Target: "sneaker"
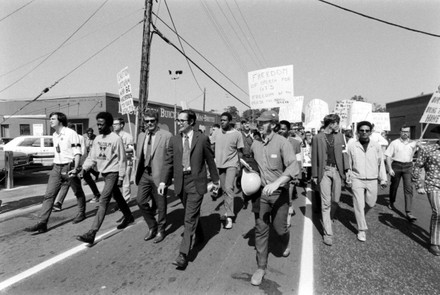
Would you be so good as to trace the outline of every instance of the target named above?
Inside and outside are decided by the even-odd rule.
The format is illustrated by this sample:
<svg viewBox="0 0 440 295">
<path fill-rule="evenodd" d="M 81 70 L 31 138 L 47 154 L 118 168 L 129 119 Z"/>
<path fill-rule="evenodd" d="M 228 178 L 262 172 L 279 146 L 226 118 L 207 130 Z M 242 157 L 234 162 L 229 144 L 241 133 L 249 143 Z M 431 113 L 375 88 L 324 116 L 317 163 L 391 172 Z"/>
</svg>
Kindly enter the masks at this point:
<svg viewBox="0 0 440 295">
<path fill-rule="evenodd" d="M 233 225 L 232 219 L 228 217 L 227 216 L 226 221 L 225 229 L 232 229 Z"/>
<path fill-rule="evenodd" d="M 357 235 L 357 239 L 362 242 L 365 242 L 366 240 L 366 232 L 364 231 L 359 231 Z"/>
<path fill-rule="evenodd" d="M 99 203 L 99 196 L 96 196 L 94 197 L 90 200 L 90 203 Z"/>
<path fill-rule="evenodd" d="M 407 219 L 411 222 L 413 222 L 417 220 L 417 218 L 409 212 L 406 214 Z"/>
<path fill-rule="evenodd" d="M 53 206 L 52 211 L 54 212 L 58 212 L 62 210 L 62 206 L 61 203 L 55 203 Z"/>
<path fill-rule="evenodd" d="M 90 244 L 93 244 L 95 239 L 96 231 L 92 230 L 89 230 L 88 232 L 82 235 L 77 236 L 76 239 L 82 242 Z"/>
<path fill-rule="evenodd" d="M 436 256 L 440 256 L 440 246 L 436 245 L 430 245 L 429 252 Z"/>
<path fill-rule="evenodd" d="M 265 270 L 260 268 L 256 270 L 251 279 L 251 284 L 255 286 L 259 286 L 262 282 L 262 280 L 265 274 Z"/>
<path fill-rule="evenodd" d="M 328 246 L 332 246 L 333 245 L 332 236 L 326 235 L 324 235 L 323 238 L 323 243 Z"/>
</svg>

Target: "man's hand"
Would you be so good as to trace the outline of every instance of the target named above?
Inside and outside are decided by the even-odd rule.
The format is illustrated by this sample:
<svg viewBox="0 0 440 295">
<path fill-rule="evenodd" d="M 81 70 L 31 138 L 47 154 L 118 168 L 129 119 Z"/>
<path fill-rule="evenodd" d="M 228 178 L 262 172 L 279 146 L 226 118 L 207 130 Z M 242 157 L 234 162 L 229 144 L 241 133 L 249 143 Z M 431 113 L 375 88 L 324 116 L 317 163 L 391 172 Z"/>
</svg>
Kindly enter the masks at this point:
<svg viewBox="0 0 440 295">
<path fill-rule="evenodd" d="M 68 172 L 68 177 L 71 178 L 76 177 L 78 176 L 78 172 L 77 169 L 73 168 L 75 169 L 73 169 L 69 171 Z"/>
<path fill-rule="evenodd" d="M 419 194 L 425 194 L 426 192 L 427 191 L 423 188 L 418 188 L 417 191 Z"/>
<path fill-rule="evenodd" d="M 395 176 L 395 174 L 394 170 L 390 168 L 389 171 L 389 175 L 393 177 Z"/>
<path fill-rule="evenodd" d="M 212 187 L 211 191 L 217 191 L 218 193 L 219 187 L 220 186 L 219 183 L 214 183 L 214 181 Z"/>
<path fill-rule="evenodd" d="M 384 180 L 380 182 L 381 189 L 385 189 L 387 186 L 387 182 L 388 181 Z"/>
<path fill-rule="evenodd" d="M 268 196 L 272 194 L 273 192 L 279 188 L 279 187 L 278 183 L 275 182 L 267 184 L 263 189 L 262 192 L 263 195 L 268 195 Z"/>
<path fill-rule="evenodd" d="M 158 194 L 162 196 L 164 195 L 165 189 L 166 188 L 165 184 L 161 183 L 160 183 L 158 187 Z"/>
<path fill-rule="evenodd" d="M 317 177 L 312 177 L 312 181 L 314 184 L 315 185 L 319 184 L 318 183 Z"/>
<path fill-rule="evenodd" d="M 123 186 L 123 180 L 119 179 L 118 178 L 117 187 L 119 187 L 119 188 Z"/>
</svg>

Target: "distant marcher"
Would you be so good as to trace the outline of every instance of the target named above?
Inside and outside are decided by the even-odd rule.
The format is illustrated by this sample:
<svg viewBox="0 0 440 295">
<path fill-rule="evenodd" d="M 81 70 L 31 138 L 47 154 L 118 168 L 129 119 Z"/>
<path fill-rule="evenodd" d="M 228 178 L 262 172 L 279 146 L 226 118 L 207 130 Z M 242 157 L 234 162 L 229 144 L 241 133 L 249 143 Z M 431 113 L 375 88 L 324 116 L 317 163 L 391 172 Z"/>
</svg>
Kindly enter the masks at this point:
<svg viewBox="0 0 440 295">
<path fill-rule="evenodd" d="M 252 156 L 251 150 L 251 146 L 253 142 L 253 138 L 252 133 L 250 127 L 249 121 L 245 119 L 241 121 L 242 130 L 241 131 L 242 136 L 243 140 L 243 144 L 244 144 L 242 157 L 245 162 L 250 165 L 250 166 L 254 171 L 258 171 L 258 166 L 255 160 Z M 243 209 L 247 209 L 248 203 L 252 196 L 247 196 L 243 191 Z M 241 178 L 243 171 L 244 167 L 242 167 L 238 176 L 237 177 L 237 181 L 236 179 L 237 184 L 241 182 Z"/>
<path fill-rule="evenodd" d="M 73 220 L 74 224 L 82 221 L 87 217 L 85 216 L 86 202 L 85 197 L 78 174 L 81 170 L 80 164 L 81 152 L 81 142 L 77 132 L 67 127 L 67 118 L 65 114 L 60 112 L 54 112 L 49 115 L 51 128 L 55 130 L 53 134 L 53 143 L 56 151 L 54 157 L 54 162 L 52 170 L 49 176 L 48 183 L 42 206 L 39 215 L 39 221 L 36 225 L 26 228 L 25 231 L 32 232 L 38 231 L 39 233 L 43 233 L 47 231 L 47 225 L 55 199 L 63 183 L 68 183 L 72 188 L 78 201 L 78 212 L 76 216 Z"/>
<path fill-rule="evenodd" d="M 85 145 L 87 153 L 87 156 L 93 144 L 93 142 L 96 137 L 93 128 L 88 128 L 85 134 L 83 134 L 83 137 L 85 141 Z M 99 176 L 99 172 L 94 169 L 91 169 L 88 174 L 90 174 L 94 175 L 96 180 L 98 180 Z M 99 201 L 99 199 L 93 198 L 91 202 L 89 203 L 95 203 Z M 84 175 L 83 176 L 84 179 L 88 177 Z"/>
<path fill-rule="evenodd" d="M 340 199 L 342 184 L 346 177 L 349 167 L 343 154 L 345 147 L 344 139 L 342 134 L 338 133 L 339 129 L 340 117 L 336 114 L 330 114 L 324 117 L 324 131 L 319 133 L 313 137 L 312 144 L 312 180 L 315 186 L 319 187 L 321 202 L 321 207 L 323 230 L 323 243 L 331 247 L 333 243 L 333 236 L 332 221 L 339 206 L 338 204 Z"/>
<path fill-rule="evenodd" d="M 440 141 L 438 141 L 434 144 L 419 148 L 418 155 L 413 170 L 413 181 L 416 181 L 416 186 L 418 194 L 427 194 L 432 210 L 430 225 L 430 240 L 429 251 L 436 256 L 440 256 L 440 172 Z M 429 132 L 435 133 L 438 139 L 440 139 L 440 126 L 436 126 Z M 425 175 L 419 171 L 425 169 Z"/>
<path fill-rule="evenodd" d="M 126 169 L 126 154 L 124 144 L 121 138 L 115 133 L 110 130 L 113 123 L 113 116 L 107 112 L 99 112 L 96 117 L 99 134 L 94 141 L 90 152 L 83 165 L 83 170 L 88 171 L 95 165 L 104 178 L 104 187 L 102 191 L 97 212 L 90 230 L 84 234 L 77 236 L 77 239 L 86 243 L 93 244 L 97 232 L 100 228 L 104 220 L 112 195 L 115 200 L 124 217 L 116 229 L 122 229 L 134 222 L 134 218 L 127 203 L 123 197 L 119 188 L 122 187 Z"/>
<path fill-rule="evenodd" d="M 362 242 L 366 242 L 366 230 L 368 229 L 365 216 L 369 209 L 375 206 L 377 198 L 378 182 L 383 190 L 387 185 L 387 177 L 384 162 L 384 158 L 381 147 L 377 142 L 370 140 L 369 136 L 372 130 L 372 124 L 367 121 L 357 123 L 358 140 L 349 144 L 347 149 L 348 153 L 350 167 L 352 168 L 351 176 L 353 196 L 353 204 L 358 230 L 357 239 Z M 365 210 L 365 203 L 370 207 Z"/>
<path fill-rule="evenodd" d="M 413 164 L 413 157 L 417 146 L 417 142 L 412 140 L 409 138 L 410 132 L 410 127 L 403 126 L 400 130 L 400 138 L 397 139 L 391 142 L 385 153 L 388 171 L 391 177 L 391 181 L 389 195 L 389 200 L 388 209 L 395 210 L 394 204 L 396 200 L 397 192 L 401 178 L 403 178 L 403 182 L 405 202 L 405 208 L 406 216 L 409 221 L 414 221 L 418 219 L 412 214 L 413 189 L 411 180 Z"/>
</svg>

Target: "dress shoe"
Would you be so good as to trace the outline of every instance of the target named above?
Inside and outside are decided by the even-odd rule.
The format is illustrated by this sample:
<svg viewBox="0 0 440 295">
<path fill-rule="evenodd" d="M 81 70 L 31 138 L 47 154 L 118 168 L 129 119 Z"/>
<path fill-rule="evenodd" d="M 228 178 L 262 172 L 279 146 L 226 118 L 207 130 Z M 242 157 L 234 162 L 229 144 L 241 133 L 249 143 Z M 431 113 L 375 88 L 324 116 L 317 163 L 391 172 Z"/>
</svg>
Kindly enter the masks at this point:
<svg viewBox="0 0 440 295">
<path fill-rule="evenodd" d="M 62 210 L 62 206 L 60 202 L 59 204 L 58 202 L 54 204 L 52 210 L 54 212 L 58 212 Z"/>
<path fill-rule="evenodd" d="M 440 256 L 440 246 L 436 245 L 430 245 L 429 252 L 436 256 Z"/>
<path fill-rule="evenodd" d="M 155 243 L 159 243 L 164 240 L 165 236 L 165 232 L 161 231 L 159 231 L 155 237 L 154 242 Z"/>
<path fill-rule="evenodd" d="M 333 245 L 332 236 L 326 235 L 323 236 L 323 241 L 325 245 L 330 246 L 332 246 Z"/>
<path fill-rule="evenodd" d="M 288 257 L 290 254 L 290 249 L 288 246 L 282 254 L 283 257 Z"/>
<path fill-rule="evenodd" d="M 362 242 L 365 242 L 366 240 L 366 232 L 364 231 L 359 231 L 357 235 L 357 239 Z"/>
<path fill-rule="evenodd" d="M 175 265 L 179 268 L 181 269 L 185 269 L 187 267 L 188 263 L 186 254 L 180 253 L 179 254 L 179 255 L 175 261 L 174 260 L 173 265 Z"/>
<path fill-rule="evenodd" d="M 251 279 L 251 284 L 255 286 L 259 286 L 262 282 L 262 280 L 265 274 L 265 270 L 260 268 L 256 270 Z"/>
<path fill-rule="evenodd" d="M 225 229 L 232 229 L 233 225 L 232 219 L 229 217 L 228 218 L 227 216 L 226 221 Z"/>
<path fill-rule="evenodd" d="M 93 244 L 95 239 L 96 231 L 94 230 L 89 230 L 88 232 L 82 235 L 79 235 L 75 238 L 78 240 L 82 242 L 89 243 L 89 244 Z"/>
<path fill-rule="evenodd" d="M 33 226 L 25 228 L 24 230 L 28 232 L 35 232 L 42 233 L 47 232 L 47 224 L 45 223 L 38 223 Z"/>
<path fill-rule="evenodd" d="M 409 212 L 406 214 L 407 219 L 411 222 L 413 222 L 417 220 L 417 218 Z"/>
<path fill-rule="evenodd" d="M 133 215 L 129 215 L 131 216 L 125 217 L 124 218 L 121 223 L 117 226 L 117 229 L 123 229 L 125 228 L 130 224 L 134 222 L 134 218 Z"/>
<path fill-rule="evenodd" d="M 73 220 L 72 223 L 75 224 L 76 224 L 86 219 L 86 217 L 84 213 L 82 213 L 78 214 Z"/>
<path fill-rule="evenodd" d="M 157 233 L 157 229 L 151 229 L 153 230 L 149 230 L 149 231 L 145 237 L 144 240 L 147 241 L 148 241 L 156 237 Z"/>
</svg>

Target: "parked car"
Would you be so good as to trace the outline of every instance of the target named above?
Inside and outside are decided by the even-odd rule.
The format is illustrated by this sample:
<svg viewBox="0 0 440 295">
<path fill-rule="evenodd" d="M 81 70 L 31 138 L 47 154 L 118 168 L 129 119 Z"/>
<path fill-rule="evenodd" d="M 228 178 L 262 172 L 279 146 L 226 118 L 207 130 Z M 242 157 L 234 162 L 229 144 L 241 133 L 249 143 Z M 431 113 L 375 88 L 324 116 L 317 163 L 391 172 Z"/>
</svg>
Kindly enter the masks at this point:
<svg viewBox="0 0 440 295">
<path fill-rule="evenodd" d="M 7 151 L 21 152 L 26 154 L 31 157 L 33 164 L 41 165 L 46 166 L 50 166 L 53 164 L 53 160 L 55 153 L 55 149 L 53 145 L 53 141 L 52 136 L 20 136 L 15 138 L 9 142 L 4 146 L 4 150 Z"/>
<path fill-rule="evenodd" d="M 0 150 L 3 150 L 4 145 L 13 139 L 14 138 L 1 137 L 0 140 Z"/>
<path fill-rule="evenodd" d="M 13 152 L 13 168 L 16 169 L 20 168 L 24 168 L 30 165 L 31 161 L 30 156 L 24 153 L 20 152 Z M 4 172 L 5 172 L 6 167 L 5 156 L 5 151 L 0 151 L 0 174 Z"/>
</svg>

